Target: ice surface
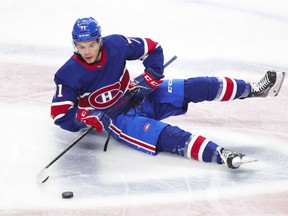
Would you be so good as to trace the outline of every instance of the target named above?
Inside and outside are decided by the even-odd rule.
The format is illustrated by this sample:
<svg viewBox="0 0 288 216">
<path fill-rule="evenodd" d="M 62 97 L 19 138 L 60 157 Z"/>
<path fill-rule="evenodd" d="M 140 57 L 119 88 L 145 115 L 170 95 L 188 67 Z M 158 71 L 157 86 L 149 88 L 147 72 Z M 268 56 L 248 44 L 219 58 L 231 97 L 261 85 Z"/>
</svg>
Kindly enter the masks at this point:
<svg viewBox="0 0 288 216">
<path fill-rule="evenodd" d="M 93 132 L 87 136 L 47 170 L 51 176 L 46 183 L 38 185 L 36 175 L 82 133 L 66 132 L 55 126 L 49 116 L 51 99 L 54 93 L 53 74 L 72 54 L 70 34 L 72 26 L 78 17 L 94 16 L 99 22 L 105 35 L 116 33 L 132 36 L 150 37 L 162 44 L 167 59 L 174 55 L 179 57 L 165 72 L 167 78 L 201 76 L 228 76 L 255 81 L 262 77 L 267 70 L 288 71 L 287 57 L 288 47 L 288 2 L 284 0 L 243 0 L 239 1 L 217 0 L 148 0 L 144 1 L 112 0 L 101 1 L 51 0 L 1 0 L 0 5 L 0 24 L 1 28 L 0 47 L 0 81 L 1 135 L 0 168 L 0 215 L 151 215 L 169 215 L 173 216 L 204 215 L 288 215 L 288 82 L 284 80 L 282 92 L 275 98 L 242 100 L 226 103 L 208 102 L 190 105 L 187 115 L 170 118 L 166 121 L 192 132 L 201 134 L 224 146 L 245 153 L 260 160 L 256 163 L 244 165 L 239 170 L 230 170 L 223 166 L 202 163 L 163 153 L 153 157 L 134 150 L 111 140 L 107 152 L 103 152 L 103 146 L 107 136 Z M 143 70 L 141 62 L 129 62 L 129 70 L 135 75 Z M 74 191 L 74 198 L 67 200 L 61 199 L 61 192 L 69 190 Z"/>
</svg>

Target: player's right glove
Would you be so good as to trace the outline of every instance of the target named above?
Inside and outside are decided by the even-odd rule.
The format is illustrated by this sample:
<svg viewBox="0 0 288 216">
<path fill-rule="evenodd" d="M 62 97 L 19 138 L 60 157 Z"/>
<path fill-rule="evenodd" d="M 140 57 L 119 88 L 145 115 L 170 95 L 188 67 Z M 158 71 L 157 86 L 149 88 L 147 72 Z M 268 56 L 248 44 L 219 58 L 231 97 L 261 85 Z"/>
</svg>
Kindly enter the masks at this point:
<svg viewBox="0 0 288 216">
<path fill-rule="evenodd" d="M 80 109 L 79 111 L 78 109 L 77 115 L 76 117 L 79 122 L 83 122 L 87 125 L 89 126 L 93 126 L 98 132 L 103 132 L 104 130 L 108 131 L 111 123 L 111 119 L 110 119 L 109 115 L 102 111 L 96 110 L 91 111 L 89 110 Z"/>
<path fill-rule="evenodd" d="M 130 84 L 130 89 L 134 90 L 137 89 L 136 98 L 139 101 L 141 101 L 154 91 L 163 81 L 161 80 L 164 76 L 164 75 L 156 73 L 153 69 L 148 68 L 145 72 L 134 79 L 134 84 L 133 82 L 131 86 Z"/>
</svg>

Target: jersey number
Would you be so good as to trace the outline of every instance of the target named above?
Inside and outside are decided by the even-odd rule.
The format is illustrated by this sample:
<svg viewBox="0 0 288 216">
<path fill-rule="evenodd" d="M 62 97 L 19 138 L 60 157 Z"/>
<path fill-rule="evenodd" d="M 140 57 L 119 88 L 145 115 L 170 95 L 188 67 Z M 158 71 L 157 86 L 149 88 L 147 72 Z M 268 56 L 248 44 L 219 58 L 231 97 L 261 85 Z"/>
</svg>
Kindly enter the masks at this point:
<svg viewBox="0 0 288 216">
<path fill-rule="evenodd" d="M 58 84 L 58 93 L 57 97 L 63 97 L 62 90 L 63 85 L 62 84 Z"/>
</svg>

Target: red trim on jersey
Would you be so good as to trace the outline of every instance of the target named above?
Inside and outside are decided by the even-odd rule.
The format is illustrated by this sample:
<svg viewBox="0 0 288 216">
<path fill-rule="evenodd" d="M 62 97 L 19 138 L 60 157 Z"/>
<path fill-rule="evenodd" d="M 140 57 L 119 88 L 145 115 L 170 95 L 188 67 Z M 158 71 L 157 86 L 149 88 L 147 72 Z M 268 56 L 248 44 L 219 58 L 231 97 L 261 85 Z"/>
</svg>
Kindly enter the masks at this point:
<svg viewBox="0 0 288 216">
<path fill-rule="evenodd" d="M 221 101 L 226 101 L 230 100 L 233 92 L 234 87 L 234 83 L 233 82 L 230 78 L 226 77 L 224 77 L 226 81 L 227 86 L 226 87 L 225 93 Z"/>
<path fill-rule="evenodd" d="M 158 43 L 156 42 L 155 42 L 149 38 L 143 38 L 146 40 L 148 48 L 148 54 L 149 54 L 154 51 Z"/>
<path fill-rule="evenodd" d="M 71 104 L 54 105 L 53 105 L 52 103 L 51 110 L 51 116 L 53 119 L 59 115 L 62 114 L 64 114 L 70 109 L 71 105 Z"/>
<path fill-rule="evenodd" d="M 198 156 L 201 145 L 202 145 L 206 138 L 202 136 L 198 136 L 194 142 L 192 147 L 191 150 L 190 155 L 191 153 L 191 158 L 196 159 L 194 160 L 198 160 Z"/>
<path fill-rule="evenodd" d="M 91 108 L 89 107 L 91 107 L 88 101 L 88 99 L 89 95 L 85 95 L 87 96 L 79 97 L 78 100 L 78 105 L 79 109 Z"/>
<path fill-rule="evenodd" d="M 104 48 L 101 49 L 102 55 L 102 57 L 100 61 L 96 63 L 92 64 L 89 64 L 82 60 L 78 58 L 76 54 L 73 55 L 73 59 L 88 69 L 93 70 L 100 69 L 105 65 L 107 57 L 107 54 Z"/>
</svg>

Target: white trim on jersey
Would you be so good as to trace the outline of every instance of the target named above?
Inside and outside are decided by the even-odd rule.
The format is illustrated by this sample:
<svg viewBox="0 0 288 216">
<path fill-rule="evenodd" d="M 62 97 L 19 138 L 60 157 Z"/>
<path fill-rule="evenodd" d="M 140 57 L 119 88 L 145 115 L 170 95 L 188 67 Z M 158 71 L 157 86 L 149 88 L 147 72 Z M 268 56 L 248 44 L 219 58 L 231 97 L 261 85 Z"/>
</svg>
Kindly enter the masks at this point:
<svg viewBox="0 0 288 216">
<path fill-rule="evenodd" d="M 140 38 L 143 40 L 144 46 L 144 51 L 143 55 L 139 58 L 141 60 L 145 60 L 146 59 L 148 55 L 147 56 L 148 52 L 148 45 L 147 41 L 143 38 Z"/>
<path fill-rule="evenodd" d="M 109 127 L 119 138 L 128 143 L 138 148 L 139 149 L 143 149 L 144 151 L 153 155 L 155 155 L 156 151 L 156 147 L 155 146 L 150 144 L 146 142 L 144 142 L 140 140 L 130 136 L 124 133 L 118 128 L 113 124 L 112 123 Z"/>
<path fill-rule="evenodd" d="M 52 102 L 52 106 L 58 106 L 65 105 L 69 105 L 73 106 L 74 104 L 74 102 L 70 101 L 62 101 L 58 102 Z"/>
<path fill-rule="evenodd" d="M 83 94 L 78 97 L 83 98 L 90 95 L 90 92 L 87 93 L 87 92 Z"/>
<path fill-rule="evenodd" d="M 59 102 L 52 102 L 51 109 L 57 109 L 58 111 L 57 107 L 65 106 L 69 106 L 69 108 L 63 109 L 63 113 L 61 109 L 61 112 L 56 111 L 58 112 L 54 113 L 54 110 L 51 114 L 52 119 L 53 117 L 54 122 L 58 119 L 59 119 L 65 115 L 67 111 L 73 107 L 74 105 L 75 104 L 71 101 L 61 101 Z M 55 116 L 52 116 L 52 114 L 55 114 Z"/>
</svg>

